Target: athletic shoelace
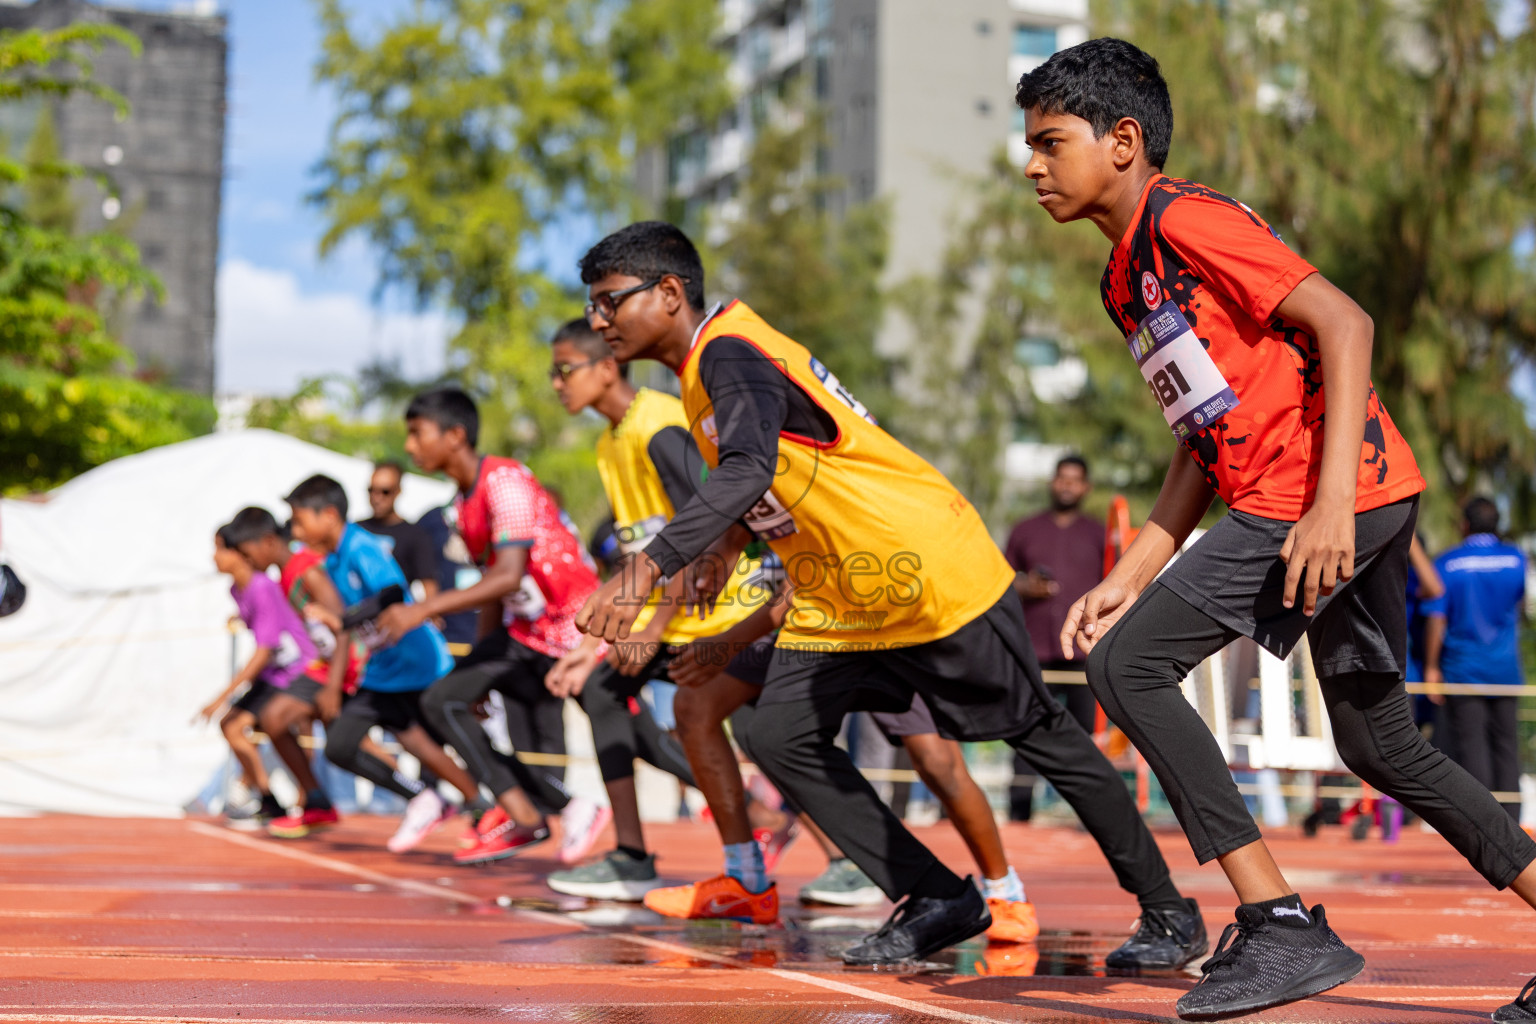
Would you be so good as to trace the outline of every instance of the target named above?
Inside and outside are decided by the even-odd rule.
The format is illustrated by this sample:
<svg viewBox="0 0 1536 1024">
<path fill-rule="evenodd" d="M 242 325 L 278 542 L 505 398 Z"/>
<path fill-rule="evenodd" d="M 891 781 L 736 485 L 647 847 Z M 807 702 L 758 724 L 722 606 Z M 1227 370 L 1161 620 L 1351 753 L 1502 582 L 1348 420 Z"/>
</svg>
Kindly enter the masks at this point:
<svg viewBox="0 0 1536 1024">
<path fill-rule="evenodd" d="M 1528 1012 L 1536 1013 L 1536 977 L 1533 977 L 1523 988 L 1520 994 L 1514 1001 L 1514 1005 Z"/>
<path fill-rule="evenodd" d="M 888 936 L 900 922 L 904 922 L 911 909 L 914 899 L 910 896 L 895 908 L 878 931 L 873 934 L 867 941 L 871 941 Z"/>
<path fill-rule="evenodd" d="M 1137 923 L 1137 929 L 1132 939 L 1146 941 L 1155 936 L 1168 936 L 1181 946 L 1189 941 L 1189 935 L 1172 920 L 1173 911 L 1155 908 L 1144 909 Z"/>
<path fill-rule="evenodd" d="M 1212 956 L 1201 965 L 1202 982 L 1221 968 L 1235 967 L 1242 951 L 1251 936 L 1261 930 L 1266 922 L 1261 918 L 1249 919 L 1239 916 L 1237 921 L 1226 926 Z"/>
</svg>

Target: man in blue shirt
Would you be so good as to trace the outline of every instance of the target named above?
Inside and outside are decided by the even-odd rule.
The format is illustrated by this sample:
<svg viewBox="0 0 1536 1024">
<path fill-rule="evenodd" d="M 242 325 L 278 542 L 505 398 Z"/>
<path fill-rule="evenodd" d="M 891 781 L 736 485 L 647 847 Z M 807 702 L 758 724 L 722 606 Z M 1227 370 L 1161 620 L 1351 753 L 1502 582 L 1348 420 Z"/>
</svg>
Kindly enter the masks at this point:
<svg viewBox="0 0 1536 1024">
<path fill-rule="evenodd" d="M 442 633 L 430 622 L 415 628 L 390 645 L 366 622 L 358 631 L 371 651 L 357 692 L 343 702 L 343 673 L 333 667 L 328 683 L 315 699 L 316 706 L 327 727 L 326 759 L 409 801 L 401 828 L 388 844 L 392 852 L 405 852 L 461 810 L 443 800 L 434 789 L 388 765 L 360 744 L 374 724 L 391 732 L 427 768 L 460 790 L 467 802 L 478 800 L 478 785 L 445 751 L 420 718 L 419 701 L 422 691 L 455 667 Z M 347 522 L 347 499 L 343 488 L 330 477 L 318 475 L 306 479 L 286 498 L 292 508 L 294 536 L 325 556 L 325 566 L 344 604 L 353 606 L 393 585 L 401 589 L 404 601 L 412 600 L 404 574 L 381 540 L 361 527 Z M 350 650 L 350 637 L 342 633 L 337 642 L 338 651 Z"/>
<path fill-rule="evenodd" d="M 1425 642 L 1425 682 L 1516 687 L 1524 682 L 1517 639 L 1525 593 L 1526 559 L 1520 550 L 1499 540 L 1499 512 L 1491 500 L 1478 496 L 1464 506 L 1464 544 L 1442 554 L 1435 562 L 1446 592 L 1441 597 L 1422 606 L 1427 618 Z M 1517 731 L 1517 696 L 1447 696 L 1446 705 L 1460 763 L 1474 778 L 1495 793 L 1518 794 L 1520 770 Z M 1506 809 L 1518 820 L 1519 798 L 1504 801 Z"/>
</svg>

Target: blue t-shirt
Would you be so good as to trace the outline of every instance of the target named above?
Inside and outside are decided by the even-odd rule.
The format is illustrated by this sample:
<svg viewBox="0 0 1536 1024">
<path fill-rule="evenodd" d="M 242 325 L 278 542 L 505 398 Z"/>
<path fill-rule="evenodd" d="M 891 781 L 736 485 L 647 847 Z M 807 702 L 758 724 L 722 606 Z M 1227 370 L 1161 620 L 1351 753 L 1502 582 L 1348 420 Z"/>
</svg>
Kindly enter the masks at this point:
<svg viewBox="0 0 1536 1024">
<path fill-rule="evenodd" d="M 1483 685 L 1522 684 L 1523 677 L 1518 644 L 1518 627 L 1525 594 L 1526 561 L 1522 552 L 1491 534 L 1475 534 L 1462 545 L 1443 553 L 1435 563 L 1446 589 L 1444 596 L 1421 605 L 1422 614 L 1446 619 L 1446 633 L 1441 656 L 1441 668 L 1446 682 Z"/>
<path fill-rule="evenodd" d="M 396 644 L 374 650 L 369 658 L 359 687 L 382 692 L 408 692 L 422 690 L 453 669 L 454 661 L 439 630 L 429 622 L 403 636 Z M 378 538 L 355 524 L 347 524 L 338 549 L 326 557 L 325 566 L 345 605 L 353 605 L 392 584 L 401 586 L 408 604 L 412 600 L 403 573 L 388 550 Z"/>
</svg>

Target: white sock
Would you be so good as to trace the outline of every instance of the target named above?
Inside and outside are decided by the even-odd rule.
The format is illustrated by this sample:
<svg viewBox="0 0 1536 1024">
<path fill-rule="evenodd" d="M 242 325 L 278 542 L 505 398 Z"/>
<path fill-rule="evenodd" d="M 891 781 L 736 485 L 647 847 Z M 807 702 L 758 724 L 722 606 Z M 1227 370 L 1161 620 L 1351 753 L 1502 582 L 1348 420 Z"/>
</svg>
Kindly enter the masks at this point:
<svg viewBox="0 0 1536 1024">
<path fill-rule="evenodd" d="M 998 879 L 984 879 L 984 896 L 988 899 L 996 899 L 1012 902 L 1022 902 L 1026 901 L 1025 889 L 1014 868 L 1010 866 L 1006 875 Z"/>
</svg>

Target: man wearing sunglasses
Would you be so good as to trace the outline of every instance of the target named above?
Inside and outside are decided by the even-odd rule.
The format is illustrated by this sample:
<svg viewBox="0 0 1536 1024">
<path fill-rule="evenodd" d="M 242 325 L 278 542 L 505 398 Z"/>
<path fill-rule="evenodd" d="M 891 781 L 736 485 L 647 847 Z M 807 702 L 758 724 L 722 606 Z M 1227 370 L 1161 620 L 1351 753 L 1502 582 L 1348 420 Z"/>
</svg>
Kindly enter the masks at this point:
<svg viewBox="0 0 1536 1024">
<path fill-rule="evenodd" d="M 358 523 L 363 529 L 382 538 L 413 589 L 419 581 L 422 589 L 419 599 L 429 599 L 438 592 L 438 557 L 430 536 L 424 529 L 407 521 L 396 511 L 395 503 L 400 493 L 403 476 L 403 467 L 394 461 L 383 461 L 375 466 L 368 492 L 369 501 L 373 516 Z"/>
</svg>

